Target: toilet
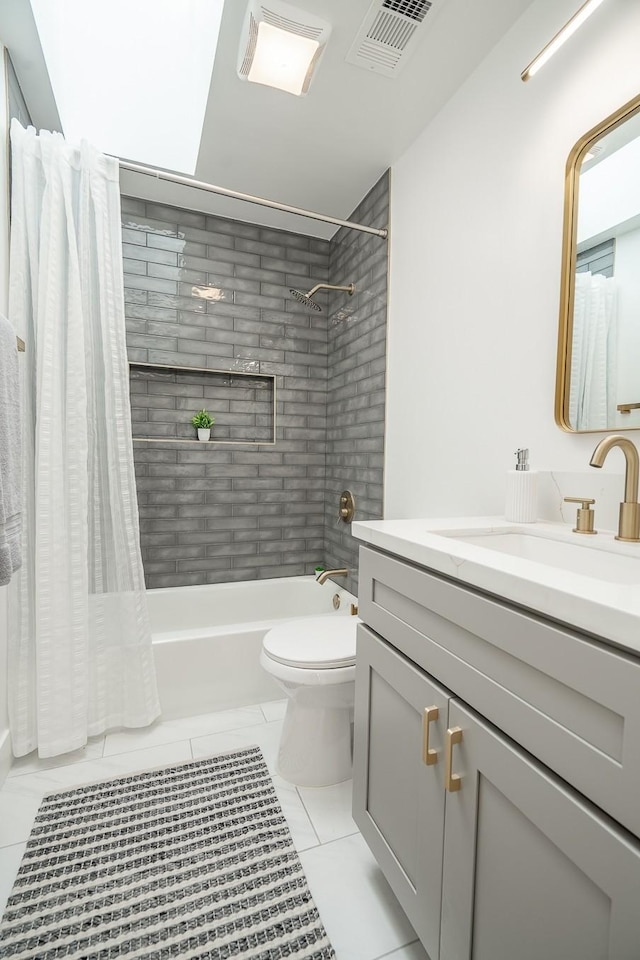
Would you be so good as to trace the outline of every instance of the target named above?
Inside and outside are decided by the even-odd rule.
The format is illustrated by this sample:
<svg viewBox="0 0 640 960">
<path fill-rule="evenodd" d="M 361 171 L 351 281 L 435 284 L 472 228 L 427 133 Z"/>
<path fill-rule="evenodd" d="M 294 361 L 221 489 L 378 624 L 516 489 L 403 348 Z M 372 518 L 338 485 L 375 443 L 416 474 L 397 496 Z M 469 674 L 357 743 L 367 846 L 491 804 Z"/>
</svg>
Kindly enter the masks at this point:
<svg viewBox="0 0 640 960">
<path fill-rule="evenodd" d="M 356 630 L 359 619 L 354 616 L 325 615 L 286 622 L 268 631 L 264 638 L 260 661 L 262 666 L 276 681 L 287 695 L 288 700 L 278 753 L 277 771 L 284 779 L 298 786 L 326 786 L 349 779 L 352 774 L 352 723 L 355 681 Z"/>
</svg>

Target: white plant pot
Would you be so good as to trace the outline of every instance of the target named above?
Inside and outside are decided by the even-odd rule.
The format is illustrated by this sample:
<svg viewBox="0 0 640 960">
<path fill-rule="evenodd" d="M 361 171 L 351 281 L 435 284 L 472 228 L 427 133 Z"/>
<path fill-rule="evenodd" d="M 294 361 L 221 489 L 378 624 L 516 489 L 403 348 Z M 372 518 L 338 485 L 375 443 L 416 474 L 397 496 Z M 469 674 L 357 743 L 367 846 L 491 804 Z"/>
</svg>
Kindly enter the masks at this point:
<svg viewBox="0 0 640 960">
<path fill-rule="evenodd" d="M 210 437 L 211 429 L 209 428 L 197 428 L 198 440 L 204 442 L 209 441 Z"/>
</svg>

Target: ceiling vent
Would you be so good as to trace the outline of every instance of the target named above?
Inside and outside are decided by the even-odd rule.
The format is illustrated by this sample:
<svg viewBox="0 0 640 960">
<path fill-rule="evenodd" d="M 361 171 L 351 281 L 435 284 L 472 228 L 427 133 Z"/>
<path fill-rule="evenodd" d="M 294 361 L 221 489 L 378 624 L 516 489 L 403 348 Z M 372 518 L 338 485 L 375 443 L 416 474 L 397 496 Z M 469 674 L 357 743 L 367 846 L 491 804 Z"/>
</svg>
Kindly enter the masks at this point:
<svg viewBox="0 0 640 960">
<path fill-rule="evenodd" d="M 441 5 L 445 0 L 374 0 L 346 57 L 346 61 L 367 70 L 391 77 L 397 76 L 409 58 L 419 39 L 424 33 L 424 21 L 429 14 L 433 15 L 433 8 Z"/>
<path fill-rule="evenodd" d="M 331 32 L 331 25 L 326 21 L 308 12 L 280 0 L 249 0 L 241 35 L 237 68 L 238 76 L 242 79 L 272 85 L 299 95 L 307 94 L 312 75 L 318 64 Z"/>
</svg>

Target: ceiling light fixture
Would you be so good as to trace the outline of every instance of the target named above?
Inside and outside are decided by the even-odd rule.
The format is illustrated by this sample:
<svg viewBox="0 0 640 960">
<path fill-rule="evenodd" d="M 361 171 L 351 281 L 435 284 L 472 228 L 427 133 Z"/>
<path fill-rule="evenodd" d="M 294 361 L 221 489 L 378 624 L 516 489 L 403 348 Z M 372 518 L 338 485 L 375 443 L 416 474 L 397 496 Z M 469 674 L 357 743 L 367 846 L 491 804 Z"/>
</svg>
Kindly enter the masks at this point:
<svg viewBox="0 0 640 960">
<path fill-rule="evenodd" d="M 318 64 L 331 31 L 331 25 L 326 21 L 280 0 L 249 0 L 241 35 L 238 65 L 238 74 L 241 79 L 274 87 L 298 96 L 307 94 L 313 73 Z"/>
<path fill-rule="evenodd" d="M 587 0 L 564 26 L 521 73 L 521 80 L 527 81 L 538 72 L 541 68 L 557 51 L 579 28 L 604 0 Z"/>
</svg>

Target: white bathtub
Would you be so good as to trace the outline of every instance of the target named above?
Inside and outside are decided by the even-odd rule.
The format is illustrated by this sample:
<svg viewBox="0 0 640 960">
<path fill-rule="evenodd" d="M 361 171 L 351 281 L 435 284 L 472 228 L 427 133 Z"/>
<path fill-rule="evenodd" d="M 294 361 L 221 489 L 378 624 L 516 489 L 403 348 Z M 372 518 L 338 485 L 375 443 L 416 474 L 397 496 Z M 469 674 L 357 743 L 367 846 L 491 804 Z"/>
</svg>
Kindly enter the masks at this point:
<svg viewBox="0 0 640 960">
<path fill-rule="evenodd" d="M 154 652 L 163 719 L 195 715 L 229 707 L 280 699 L 283 695 L 272 679 L 260 668 L 259 657 L 263 638 L 267 630 L 281 621 L 308 616 L 341 616 L 350 614 L 350 604 L 357 598 L 330 581 L 321 586 L 311 577 L 293 577 L 267 580 L 147 590 L 154 647 Z M 334 611 L 333 598 L 337 593 L 340 598 L 340 608 Z"/>
</svg>

